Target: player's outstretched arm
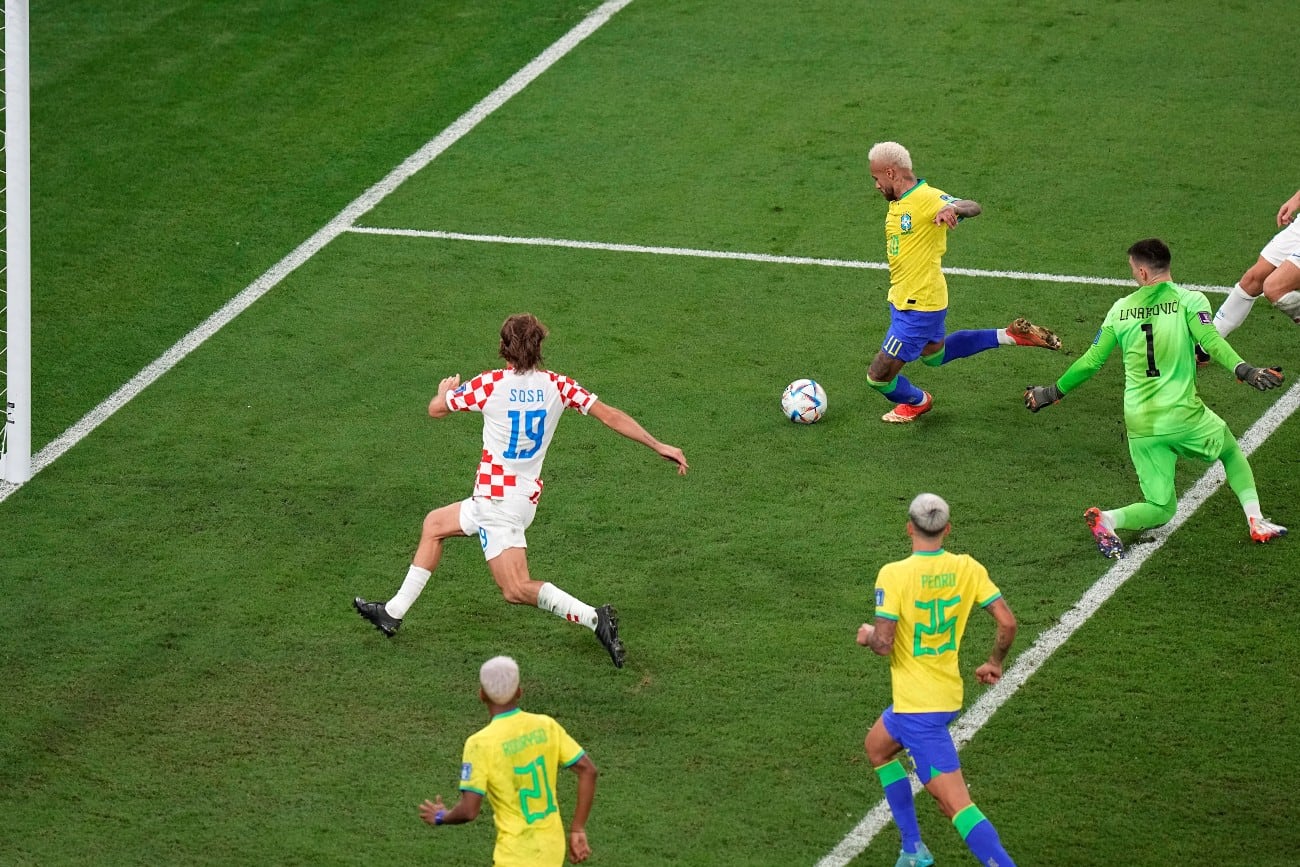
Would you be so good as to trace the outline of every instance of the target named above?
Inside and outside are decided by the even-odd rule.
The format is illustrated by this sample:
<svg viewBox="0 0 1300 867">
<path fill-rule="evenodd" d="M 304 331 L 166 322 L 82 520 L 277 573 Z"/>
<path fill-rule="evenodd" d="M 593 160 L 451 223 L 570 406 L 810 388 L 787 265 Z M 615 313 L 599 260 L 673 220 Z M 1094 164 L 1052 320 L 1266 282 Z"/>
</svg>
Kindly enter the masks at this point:
<svg viewBox="0 0 1300 867">
<path fill-rule="evenodd" d="M 1074 361 L 1052 386 L 1027 386 L 1024 396 L 1026 408 L 1034 412 L 1059 400 L 1095 375 L 1105 363 L 1110 354 L 1119 345 L 1113 329 L 1104 325 L 1097 333 L 1092 344 L 1084 354 Z"/>
<path fill-rule="evenodd" d="M 1017 622 L 1008 604 L 1001 597 L 987 606 L 986 610 L 993 616 L 997 624 L 994 645 L 988 660 L 976 669 L 976 677 L 983 683 L 991 685 L 997 683 L 1001 678 L 1005 659 L 1014 641 L 1017 630 Z"/>
<path fill-rule="evenodd" d="M 1281 369 L 1277 367 L 1269 368 L 1258 368 L 1243 362 L 1236 366 L 1234 372 L 1239 381 L 1243 382 L 1259 390 L 1263 391 L 1279 387 L 1282 383 L 1284 378 Z"/>
<path fill-rule="evenodd" d="M 598 770 L 588 755 L 583 755 L 581 759 L 568 768 L 578 774 L 576 804 L 568 835 L 569 856 L 572 863 L 579 863 L 587 859 L 591 853 L 585 830 L 585 825 L 592 807 L 598 774 Z"/>
<path fill-rule="evenodd" d="M 451 411 L 446 404 L 447 393 L 458 387 L 461 381 L 460 376 L 456 374 L 445 378 L 439 383 L 437 394 L 431 399 L 428 410 L 430 417 L 439 418 L 449 415 Z"/>
<path fill-rule="evenodd" d="M 649 447 L 666 460 L 674 462 L 678 468 L 679 475 L 685 475 L 689 467 L 681 449 L 660 442 L 650 434 L 634 419 L 626 413 L 601 401 L 597 400 L 590 408 L 589 413 L 611 429 L 624 436 Z"/>
</svg>

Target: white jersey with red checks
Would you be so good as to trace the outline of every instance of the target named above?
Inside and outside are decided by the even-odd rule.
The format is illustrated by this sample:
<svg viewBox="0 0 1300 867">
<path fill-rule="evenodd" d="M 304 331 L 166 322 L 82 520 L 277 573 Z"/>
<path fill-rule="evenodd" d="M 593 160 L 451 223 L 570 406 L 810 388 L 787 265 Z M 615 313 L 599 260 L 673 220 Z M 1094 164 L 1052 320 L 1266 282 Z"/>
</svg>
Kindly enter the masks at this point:
<svg viewBox="0 0 1300 867">
<path fill-rule="evenodd" d="M 508 368 L 484 372 L 447 393 L 446 404 L 451 411 L 479 411 L 484 415 L 482 456 L 472 496 L 492 499 L 525 498 L 536 504 L 542 489 L 541 471 L 545 456 L 563 410 L 570 407 L 586 415 L 598 398 L 572 379 L 552 371 L 540 370 L 521 373 Z"/>
</svg>

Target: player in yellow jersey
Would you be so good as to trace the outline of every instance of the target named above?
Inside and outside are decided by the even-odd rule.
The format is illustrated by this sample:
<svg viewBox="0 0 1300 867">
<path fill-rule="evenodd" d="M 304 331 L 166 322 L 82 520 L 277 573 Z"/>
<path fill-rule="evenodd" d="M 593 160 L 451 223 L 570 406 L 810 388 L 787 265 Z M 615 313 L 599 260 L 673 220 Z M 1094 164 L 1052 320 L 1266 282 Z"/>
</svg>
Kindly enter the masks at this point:
<svg viewBox="0 0 1300 867">
<path fill-rule="evenodd" d="M 935 494 L 921 493 L 911 502 L 906 528 L 914 550 L 910 558 L 882 566 L 875 585 L 875 622 L 860 625 L 856 642 L 890 659 L 893 700 L 865 737 L 865 749 L 877 774 L 901 836 L 902 845 L 896 867 L 929 867 L 935 860 L 921 840 L 909 778 L 897 755 L 906 748 L 919 778 L 975 856 L 987 867 L 1015 867 L 993 826 L 971 800 L 948 726 L 958 716 L 963 700 L 963 686 L 958 667 L 958 652 L 971 611 L 977 606 L 991 613 L 997 624 L 995 643 L 989 658 L 974 671 L 981 683 L 996 684 L 1017 630 L 1016 618 L 981 564 L 969 555 L 947 553 L 943 544 L 951 528 L 948 504 Z"/>
<path fill-rule="evenodd" d="M 490 723 L 466 740 L 459 784 L 460 800 L 448 810 L 439 795 L 419 807 L 421 819 L 434 826 L 472 822 L 479 814 L 484 796 L 490 801 L 498 834 L 493 857 L 493 867 L 556 867 L 564 862 L 566 843 L 554 784 L 560 768 L 574 771 L 578 777 L 576 804 L 568 835 L 567 851 L 574 864 L 585 860 L 591 853 L 584 828 L 593 802 L 598 770 L 581 746 L 553 718 L 520 710 L 519 668 L 512 658 L 499 656 L 485 662 L 480 671 L 480 700 L 488 707 Z"/>
<path fill-rule="evenodd" d="M 871 147 L 868 157 L 875 187 L 889 203 L 885 231 L 886 249 L 890 272 L 890 326 L 879 351 L 868 367 L 868 384 L 896 405 L 881 420 L 893 423 L 909 423 L 932 408 L 933 396 L 917 387 L 900 373 L 905 363 L 919 359 L 928 366 L 937 366 L 1003 345 L 1037 346 L 1059 351 L 1061 342 L 1053 332 L 1019 317 L 1006 328 L 944 332 L 949 297 L 942 266 L 949 231 L 961 220 L 977 216 L 983 211 L 976 201 L 950 196 L 915 176 L 909 151 L 897 142 L 880 142 Z"/>
</svg>

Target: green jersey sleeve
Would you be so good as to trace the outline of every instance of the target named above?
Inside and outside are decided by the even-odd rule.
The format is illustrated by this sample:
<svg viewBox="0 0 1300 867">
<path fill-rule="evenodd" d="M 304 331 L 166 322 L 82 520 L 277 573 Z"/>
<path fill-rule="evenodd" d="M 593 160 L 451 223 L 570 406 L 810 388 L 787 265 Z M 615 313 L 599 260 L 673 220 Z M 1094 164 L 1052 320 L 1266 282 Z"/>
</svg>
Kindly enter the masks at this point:
<svg viewBox="0 0 1300 867">
<path fill-rule="evenodd" d="M 1113 328 L 1104 323 L 1097 333 L 1092 344 L 1086 352 L 1069 367 L 1056 383 L 1062 394 L 1067 393 L 1085 382 L 1099 371 L 1118 344 Z"/>
</svg>

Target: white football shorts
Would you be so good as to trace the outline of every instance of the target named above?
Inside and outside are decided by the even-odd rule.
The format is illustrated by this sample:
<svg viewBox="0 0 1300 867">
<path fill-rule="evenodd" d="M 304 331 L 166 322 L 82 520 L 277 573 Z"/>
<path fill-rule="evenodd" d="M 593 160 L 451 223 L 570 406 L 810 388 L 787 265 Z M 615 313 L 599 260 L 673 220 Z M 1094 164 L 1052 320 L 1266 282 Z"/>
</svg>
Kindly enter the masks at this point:
<svg viewBox="0 0 1300 867">
<path fill-rule="evenodd" d="M 508 548 L 527 548 L 525 530 L 532 524 L 537 505 L 524 498 L 492 499 L 482 497 L 470 497 L 460 503 L 459 523 L 466 536 L 478 536 L 486 560 L 493 560 Z"/>
<path fill-rule="evenodd" d="M 1259 255 L 1271 264 L 1276 267 L 1293 254 L 1300 252 L 1300 214 L 1290 224 L 1279 231 L 1266 245 Z"/>
</svg>

